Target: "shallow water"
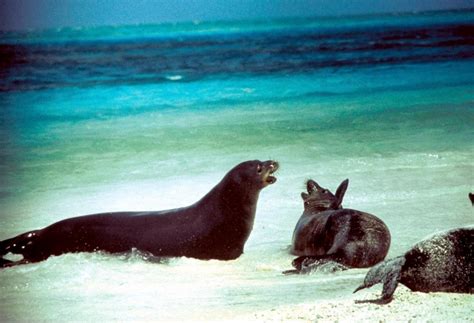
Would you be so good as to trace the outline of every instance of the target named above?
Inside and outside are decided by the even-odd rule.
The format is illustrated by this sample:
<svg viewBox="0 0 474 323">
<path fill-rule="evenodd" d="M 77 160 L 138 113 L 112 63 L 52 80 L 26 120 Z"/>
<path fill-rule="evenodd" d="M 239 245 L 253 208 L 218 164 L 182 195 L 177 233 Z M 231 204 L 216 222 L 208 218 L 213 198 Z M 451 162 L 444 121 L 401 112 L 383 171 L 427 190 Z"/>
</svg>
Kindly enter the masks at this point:
<svg viewBox="0 0 474 323">
<path fill-rule="evenodd" d="M 248 159 L 277 159 L 281 165 L 276 184 L 264 189 L 260 195 L 255 224 L 242 257 L 230 262 L 175 259 L 165 263 L 152 263 L 136 252 L 118 257 L 102 254 L 75 254 L 53 257 L 42 263 L 5 269 L 0 272 L 0 312 L 6 320 L 109 320 L 208 319 L 231 318 L 236 314 L 275 308 L 279 305 L 348 297 L 363 278 L 366 270 L 352 270 L 336 273 L 317 272 L 309 276 L 282 276 L 281 271 L 289 268 L 292 258 L 287 252 L 293 229 L 303 209 L 300 194 L 308 177 L 333 190 L 347 177 L 350 181 L 343 206 L 373 213 L 386 222 L 393 236 L 389 257 L 401 254 L 414 243 L 433 232 L 474 223 L 474 213 L 466 194 L 474 189 L 474 131 L 474 72 L 473 11 L 401 16 L 381 16 L 362 19 L 294 20 L 262 24 L 255 22 L 194 27 L 143 26 L 139 34 L 135 28 L 66 30 L 1 35 L 1 54 L 9 59 L 1 66 L 0 119 L 0 240 L 74 215 L 123 210 L 156 210 L 189 205 L 209 191 L 233 165 Z"/>
</svg>

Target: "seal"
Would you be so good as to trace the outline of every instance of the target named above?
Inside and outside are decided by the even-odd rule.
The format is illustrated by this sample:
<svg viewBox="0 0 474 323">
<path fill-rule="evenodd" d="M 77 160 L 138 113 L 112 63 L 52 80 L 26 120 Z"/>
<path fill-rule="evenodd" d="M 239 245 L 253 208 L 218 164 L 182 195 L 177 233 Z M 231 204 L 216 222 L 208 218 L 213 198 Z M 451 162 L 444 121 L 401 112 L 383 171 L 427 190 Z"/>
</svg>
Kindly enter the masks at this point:
<svg viewBox="0 0 474 323">
<path fill-rule="evenodd" d="M 474 206 L 474 193 L 470 192 L 468 195 L 469 199 L 470 200 L 472 205 Z"/>
<path fill-rule="evenodd" d="M 94 214 L 65 219 L 40 230 L 30 231 L 0 242 L 1 267 L 4 267 L 42 261 L 53 255 L 60 255 L 66 253 L 101 251 L 114 254 L 128 252 L 134 249 L 159 257 L 188 257 L 206 260 L 210 259 L 229 260 L 238 258 L 243 252 L 245 244 L 252 230 L 260 191 L 277 180 L 273 175 L 278 168 L 278 162 L 269 160 L 264 162 L 254 160 L 244 162 L 231 169 L 217 185 L 198 201 L 190 206 L 163 211 L 121 212 Z M 9 253 L 23 255 L 23 260 L 11 261 L 2 257 Z"/>
<path fill-rule="evenodd" d="M 383 283 L 383 291 L 380 299 L 358 302 L 371 302 L 379 304 L 385 304 L 391 302 L 395 291 L 400 282 L 412 291 L 429 292 L 443 292 L 474 293 L 474 226 L 470 226 L 439 233 L 427 238 L 416 244 L 403 255 L 383 262 L 370 269 L 363 282 L 354 292 L 367 288 L 379 283 Z"/>
<path fill-rule="evenodd" d="M 291 253 L 298 256 L 292 263 L 295 269 L 283 272 L 286 274 L 307 273 L 316 267 L 329 262 L 335 262 L 349 268 L 364 268 L 372 266 L 384 259 L 388 251 L 391 240 L 390 232 L 384 222 L 374 215 L 356 210 L 343 208 L 341 204 L 350 180 L 346 179 L 338 187 L 335 194 L 323 187 L 313 180 L 307 180 L 307 193 L 303 192 L 301 196 L 304 202 L 304 211 L 295 227 L 292 240 Z"/>
</svg>

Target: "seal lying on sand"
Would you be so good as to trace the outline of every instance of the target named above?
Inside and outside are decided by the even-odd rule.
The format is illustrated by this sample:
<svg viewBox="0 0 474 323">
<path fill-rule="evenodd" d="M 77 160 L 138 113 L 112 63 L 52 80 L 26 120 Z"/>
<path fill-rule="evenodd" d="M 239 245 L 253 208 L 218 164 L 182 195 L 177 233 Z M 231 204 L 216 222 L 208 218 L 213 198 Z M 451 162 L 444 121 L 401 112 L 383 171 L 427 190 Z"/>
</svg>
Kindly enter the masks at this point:
<svg viewBox="0 0 474 323">
<path fill-rule="evenodd" d="M 474 293 L 474 226 L 450 230 L 437 234 L 418 243 L 402 256 L 382 262 L 369 270 L 362 285 L 357 288 L 354 293 L 362 289 L 367 288 L 379 283 L 383 283 L 383 289 L 381 298 L 377 300 L 361 301 L 359 302 L 370 302 L 382 304 L 389 303 L 392 299 L 399 282 L 413 291 L 430 292 L 445 292 Z"/>
<path fill-rule="evenodd" d="M 340 184 L 334 196 L 329 190 L 322 187 L 312 180 L 307 181 L 307 193 L 301 193 L 304 203 L 304 211 L 295 228 L 292 241 L 291 253 L 300 256 L 293 261 L 293 266 L 297 269 L 285 271 L 285 274 L 310 272 L 314 267 L 330 261 L 334 261 L 348 267 L 362 268 L 372 266 L 384 259 L 389 249 L 391 238 L 388 228 L 380 219 L 371 214 L 355 210 L 342 208 L 341 204 L 348 185 L 348 178 Z"/>
<path fill-rule="evenodd" d="M 110 253 L 119 253 L 128 252 L 133 248 L 160 257 L 178 257 L 183 256 L 201 259 L 229 260 L 238 258 L 242 253 L 253 226 L 259 192 L 268 185 L 275 183 L 276 179 L 273 174 L 278 168 L 278 163 L 274 161 L 262 162 L 255 160 L 241 163 L 230 170 L 220 182 L 200 200 L 191 206 L 163 211 L 105 213 L 88 215 L 66 219 L 53 224 L 43 229 L 28 232 L 0 242 L 0 256 L 10 253 L 23 255 L 23 259 L 15 262 L 0 258 L 0 265 L 3 267 L 42 261 L 53 255 L 75 252 L 85 252 L 104 251 Z"/>
</svg>

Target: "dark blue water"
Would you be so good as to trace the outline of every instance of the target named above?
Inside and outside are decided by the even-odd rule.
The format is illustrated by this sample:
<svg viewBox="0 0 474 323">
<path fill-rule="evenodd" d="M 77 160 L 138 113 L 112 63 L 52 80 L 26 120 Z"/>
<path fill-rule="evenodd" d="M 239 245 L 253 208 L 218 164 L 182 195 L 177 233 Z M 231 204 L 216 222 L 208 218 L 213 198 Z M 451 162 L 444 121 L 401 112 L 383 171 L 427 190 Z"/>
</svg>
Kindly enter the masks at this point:
<svg viewBox="0 0 474 323">
<path fill-rule="evenodd" d="M 60 30 L 45 40 L 41 33 L 31 39 L 20 34 L 4 34 L 0 37 L 1 91 L 19 91 L 71 87 L 114 86 L 140 84 L 153 84 L 172 81 L 191 82 L 206 80 L 284 75 L 309 74 L 329 69 L 333 72 L 369 67 L 471 60 L 474 56 L 474 32 L 473 13 L 468 11 L 432 15 L 433 20 L 427 20 L 430 14 L 397 17 L 387 16 L 381 22 L 379 17 L 370 17 L 366 19 L 324 20 L 325 26 L 315 25 L 313 20 L 297 20 L 292 27 L 279 21 L 269 21 L 266 29 L 254 31 L 250 28 L 232 32 L 232 28 L 225 24 L 215 26 L 215 31 L 202 34 L 199 28 L 187 30 L 174 37 L 170 30 L 161 30 L 164 26 L 143 27 L 143 33 L 132 39 L 125 37 L 114 29 L 104 31 L 112 35 L 103 40 L 104 35 L 78 40 L 66 37 L 71 30 Z M 84 34 L 98 31 L 85 29 Z"/>
</svg>

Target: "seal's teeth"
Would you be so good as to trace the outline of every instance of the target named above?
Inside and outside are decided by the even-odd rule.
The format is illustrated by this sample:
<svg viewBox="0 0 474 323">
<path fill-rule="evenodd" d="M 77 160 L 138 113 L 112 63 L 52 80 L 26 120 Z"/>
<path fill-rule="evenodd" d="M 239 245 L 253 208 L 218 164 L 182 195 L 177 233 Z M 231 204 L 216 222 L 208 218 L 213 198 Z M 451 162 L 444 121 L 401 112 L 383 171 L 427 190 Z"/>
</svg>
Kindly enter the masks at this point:
<svg viewBox="0 0 474 323">
<path fill-rule="evenodd" d="M 265 181 L 270 184 L 271 184 L 275 183 L 277 179 L 275 178 L 277 177 L 269 176 L 268 176 Z"/>
</svg>

